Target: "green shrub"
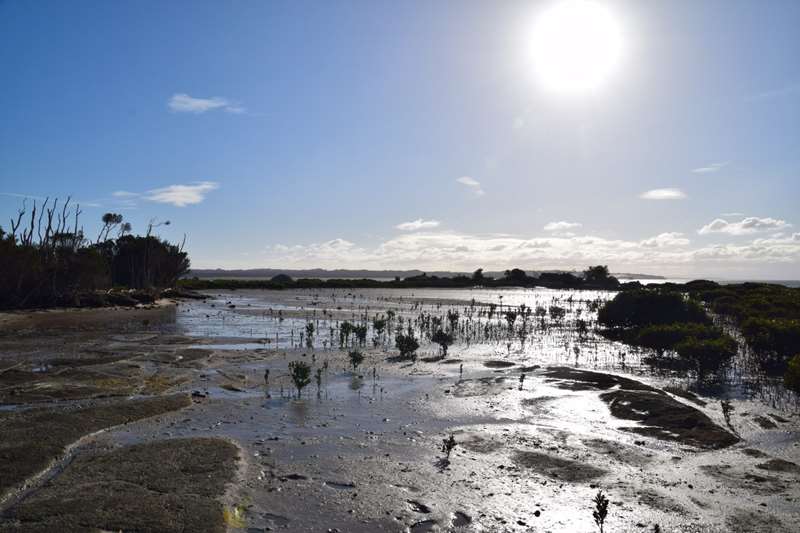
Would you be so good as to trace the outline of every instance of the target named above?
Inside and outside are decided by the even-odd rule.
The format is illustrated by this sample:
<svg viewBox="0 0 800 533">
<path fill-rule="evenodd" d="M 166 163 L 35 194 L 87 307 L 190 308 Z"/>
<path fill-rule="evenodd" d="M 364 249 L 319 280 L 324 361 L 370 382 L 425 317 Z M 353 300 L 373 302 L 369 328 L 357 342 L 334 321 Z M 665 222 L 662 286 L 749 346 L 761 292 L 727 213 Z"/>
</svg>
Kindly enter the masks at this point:
<svg viewBox="0 0 800 533">
<path fill-rule="evenodd" d="M 792 355 L 800 352 L 800 320 L 759 318 L 754 317 L 745 319 L 741 324 L 741 330 L 748 343 L 754 350 L 762 352 L 771 352 L 782 358 L 787 359 Z"/>
<path fill-rule="evenodd" d="M 712 339 L 719 338 L 723 335 L 722 330 L 716 327 L 704 324 L 694 323 L 675 323 L 673 324 L 652 325 L 635 330 L 629 337 L 629 343 L 643 346 L 659 350 L 665 350 L 670 349 L 676 345 L 690 338 L 701 339 Z"/>
<path fill-rule="evenodd" d="M 410 358 L 414 360 L 416 359 L 416 351 L 419 347 L 419 343 L 410 327 L 406 334 L 398 333 L 396 337 L 396 345 L 400 353 L 403 358 Z"/>
<path fill-rule="evenodd" d="M 294 384 L 297 389 L 299 397 L 303 388 L 311 382 L 311 368 L 307 363 L 300 361 L 294 361 L 289 363 L 289 367 L 290 375 Z"/>
<path fill-rule="evenodd" d="M 439 344 L 443 357 L 447 356 L 448 347 L 453 344 L 454 340 L 453 335 L 442 330 L 442 329 L 438 329 L 431 337 L 431 341 L 437 344 Z"/>
<path fill-rule="evenodd" d="M 605 303 L 598 313 L 598 320 L 601 325 L 613 328 L 626 328 L 652 325 L 690 322 L 703 323 L 710 323 L 710 319 L 699 304 L 692 300 L 688 300 L 678 293 L 652 290 L 637 290 L 618 293 L 613 299 Z"/>
<path fill-rule="evenodd" d="M 794 391 L 800 395 L 800 354 L 797 354 L 791 359 L 789 361 L 787 370 L 784 376 L 784 383 L 787 388 Z"/>
<path fill-rule="evenodd" d="M 358 366 L 364 361 L 364 356 L 359 350 L 349 351 L 348 355 L 349 359 L 354 371 L 356 371 Z"/>
<path fill-rule="evenodd" d="M 714 339 L 699 339 L 691 337 L 675 345 L 674 348 L 680 358 L 684 359 L 692 363 L 700 376 L 702 376 L 710 372 L 716 372 L 736 354 L 737 348 L 737 342 L 729 336 L 725 335 Z"/>
</svg>

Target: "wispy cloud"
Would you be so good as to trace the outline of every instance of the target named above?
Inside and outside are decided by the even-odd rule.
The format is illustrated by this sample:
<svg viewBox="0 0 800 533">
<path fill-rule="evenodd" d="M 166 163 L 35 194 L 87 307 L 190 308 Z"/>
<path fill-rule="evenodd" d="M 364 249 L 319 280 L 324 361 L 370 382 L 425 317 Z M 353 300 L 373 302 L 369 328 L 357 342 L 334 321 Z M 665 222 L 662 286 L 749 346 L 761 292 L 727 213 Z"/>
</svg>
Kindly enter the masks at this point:
<svg viewBox="0 0 800 533">
<path fill-rule="evenodd" d="M 137 208 L 138 201 L 143 200 L 173 205 L 177 207 L 198 204 L 205 200 L 208 193 L 219 188 L 219 183 L 211 181 L 201 181 L 190 184 L 178 184 L 150 190 L 144 193 L 133 192 L 124 190 L 117 190 L 112 193 L 119 207 L 131 209 Z"/>
<path fill-rule="evenodd" d="M 640 198 L 648 200 L 677 200 L 686 198 L 687 196 L 682 190 L 675 188 L 662 188 L 658 189 L 653 189 L 640 194 Z"/>
<path fill-rule="evenodd" d="M 582 223 L 563 221 L 556 222 L 551 222 L 547 223 L 544 227 L 544 231 L 553 232 L 561 232 L 570 230 L 578 228 L 582 226 Z"/>
<path fill-rule="evenodd" d="M 431 229 L 440 226 L 440 222 L 436 220 L 425 220 L 420 218 L 412 221 L 406 222 L 401 223 L 395 226 L 396 229 L 403 231 L 417 231 L 423 229 Z"/>
<path fill-rule="evenodd" d="M 717 163 L 712 163 L 706 166 L 693 169 L 692 172 L 695 173 L 715 173 L 727 166 L 731 162 L 719 162 Z"/>
<path fill-rule="evenodd" d="M 477 196 L 481 196 L 485 194 L 485 192 L 482 188 L 480 182 L 469 176 L 464 176 L 456 179 L 457 182 L 465 186 L 473 192 Z"/>
<path fill-rule="evenodd" d="M 703 234 L 722 233 L 732 235 L 746 235 L 761 232 L 782 230 L 792 226 L 786 221 L 769 217 L 762 218 L 756 217 L 748 217 L 736 222 L 729 222 L 724 219 L 718 218 L 707 224 L 698 230 L 698 234 Z"/>
<path fill-rule="evenodd" d="M 239 104 L 222 97 L 217 97 L 203 98 L 193 97 L 185 93 L 175 93 L 169 100 L 167 105 L 171 111 L 176 112 L 200 114 L 219 109 L 223 110 L 230 113 L 238 114 L 246 112 L 244 107 Z"/>
<path fill-rule="evenodd" d="M 727 213 L 722 213 L 721 216 L 726 217 L 735 217 L 744 216 L 744 213 L 738 212 L 731 212 Z"/>
<path fill-rule="evenodd" d="M 640 241 L 640 246 L 647 248 L 659 248 L 672 247 L 685 246 L 690 244 L 690 240 L 684 237 L 683 233 L 675 232 L 665 232 L 653 237 Z"/>
<path fill-rule="evenodd" d="M 173 185 L 148 191 L 143 197 L 147 200 L 160 203 L 170 204 L 179 207 L 201 203 L 209 192 L 219 188 L 219 183 L 208 181 L 204 181 L 188 185 Z"/>
</svg>

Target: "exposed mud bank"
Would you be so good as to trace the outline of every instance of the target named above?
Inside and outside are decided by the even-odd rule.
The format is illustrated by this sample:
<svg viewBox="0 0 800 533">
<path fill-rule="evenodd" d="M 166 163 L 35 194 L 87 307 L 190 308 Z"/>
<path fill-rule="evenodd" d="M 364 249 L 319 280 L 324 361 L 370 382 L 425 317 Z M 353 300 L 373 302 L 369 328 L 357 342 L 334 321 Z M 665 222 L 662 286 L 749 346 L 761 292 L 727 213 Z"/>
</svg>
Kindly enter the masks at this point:
<svg viewBox="0 0 800 533">
<path fill-rule="evenodd" d="M 111 451 L 77 458 L 60 475 L 8 512 L 4 523 L 0 523 L 0 531 L 76 533 L 95 530 L 112 531 L 134 531 L 152 533 L 177 533 L 182 532 L 223 533 L 226 529 L 220 497 L 224 494 L 226 485 L 234 480 L 239 449 L 232 443 L 222 439 L 196 438 L 192 439 L 174 439 L 125 447 Z"/>
<path fill-rule="evenodd" d="M 189 395 L 181 394 L 140 400 L 126 400 L 95 406 L 77 409 L 35 409 L 5 414 L 0 420 L 0 501 L 31 477 L 43 471 L 55 461 L 63 457 L 69 446 L 85 436 L 104 429 L 159 415 L 191 405 Z"/>
<path fill-rule="evenodd" d="M 596 389 L 601 390 L 615 389 L 601 394 L 600 398 L 608 404 L 611 414 L 617 418 L 641 422 L 642 426 L 623 428 L 624 430 L 665 440 L 671 440 L 701 448 L 714 449 L 723 448 L 737 443 L 740 439 L 715 423 L 705 414 L 696 408 L 676 400 L 663 391 L 631 379 L 613 375 L 562 367 L 548 369 L 544 374 L 550 378 L 562 380 L 558 386 L 572 390 Z"/>
</svg>

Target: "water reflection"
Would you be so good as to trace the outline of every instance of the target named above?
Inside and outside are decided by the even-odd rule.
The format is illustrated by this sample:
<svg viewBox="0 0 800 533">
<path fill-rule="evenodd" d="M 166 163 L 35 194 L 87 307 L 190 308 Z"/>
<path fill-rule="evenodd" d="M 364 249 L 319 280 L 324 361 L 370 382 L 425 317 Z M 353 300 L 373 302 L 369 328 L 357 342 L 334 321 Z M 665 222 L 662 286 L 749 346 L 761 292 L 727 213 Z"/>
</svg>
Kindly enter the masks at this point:
<svg viewBox="0 0 800 533">
<path fill-rule="evenodd" d="M 438 347 L 427 340 L 437 327 L 452 326 L 457 341 L 449 350 L 449 358 L 502 358 L 521 364 L 554 364 L 579 366 L 649 377 L 670 385 L 710 396 L 729 399 L 757 399 L 781 410 L 798 406 L 798 396 L 783 387 L 782 380 L 765 374 L 744 347 L 724 372 L 700 383 L 682 368 L 664 368 L 664 361 L 675 361 L 671 354 L 661 357 L 654 350 L 626 345 L 603 337 L 595 332 L 598 308 L 616 293 L 606 291 L 573 291 L 536 288 L 532 289 L 413 289 L 242 291 L 213 293 L 207 301 L 195 301 L 179 307 L 174 328 L 182 334 L 221 340 L 213 345 L 197 344 L 197 348 L 258 350 L 275 349 L 312 349 L 319 353 L 357 344 L 353 335 L 343 339 L 341 325 L 346 322 L 367 326 L 362 346 L 394 351 L 394 337 L 398 329 L 411 327 L 421 342 L 420 358 L 439 356 Z M 376 329 L 374 319 L 379 317 L 388 321 L 381 329 Z M 348 387 L 359 392 L 363 384 L 354 379 Z M 736 335 L 730 324 L 723 324 L 726 329 Z"/>
</svg>

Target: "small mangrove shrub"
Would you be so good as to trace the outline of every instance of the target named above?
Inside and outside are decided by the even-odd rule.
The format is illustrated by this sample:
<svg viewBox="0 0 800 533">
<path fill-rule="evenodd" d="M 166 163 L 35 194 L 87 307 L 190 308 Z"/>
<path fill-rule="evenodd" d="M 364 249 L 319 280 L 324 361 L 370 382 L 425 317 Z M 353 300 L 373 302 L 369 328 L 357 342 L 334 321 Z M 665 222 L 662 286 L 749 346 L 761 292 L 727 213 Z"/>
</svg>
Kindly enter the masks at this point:
<svg viewBox="0 0 800 533">
<path fill-rule="evenodd" d="M 594 509 L 592 513 L 595 522 L 599 529 L 600 533 L 604 533 L 604 523 L 607 516 L 609 500 L 603 495 L 602 491 L 598 491 L 593 500 L 594 505 Z"/>
<path fill-rule="evenodd" d="M 364 356 L 361 351 L 357 350 L 353 350 L 348 353 L 349 360 L 353 368 L 354 372 L 356 371 L 358 366 L 364 361 Z"/>
<path fill-rule="evenodd" d="M 411 358 L 412 360 L 416 360 L 416 351 L 419 347 L 419 343 L 413 331 L 410 327 L 405 334 L 399 332 L 396 336 L 396 346 L 400 352 L 401 357 L 406 358 Z"/>
<path fill-rule="evenodd" d="M 438 329 L 431 337 L 431 341 L 439 345 L 441 352 L 443 358 L 447 356 L 449 346 L 453 344 L 454 340 L 452 333 L 448 333 L 441 329 Z"/>
<path fill-rule="evenodd" d="M 290 375 L 298 393 L 298 397 L 300 396 L 303 388 L 311 382 L 311 368 L 307 363 L 300 361 L 293 361 L 289 363 Z"/>
<path fill-rule="evenodd" d="M 445 460 L 449 462 L 451 453 L 457 444 L 453 435 L 451 434 L 449 437 L 442 440 L 442 447 L 441 449 L 442 453 L 445 453 Z"/>
</svg>

